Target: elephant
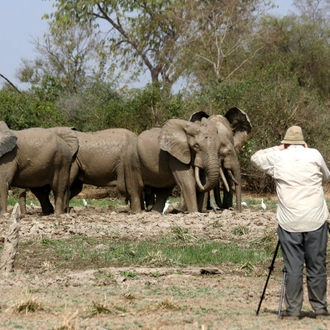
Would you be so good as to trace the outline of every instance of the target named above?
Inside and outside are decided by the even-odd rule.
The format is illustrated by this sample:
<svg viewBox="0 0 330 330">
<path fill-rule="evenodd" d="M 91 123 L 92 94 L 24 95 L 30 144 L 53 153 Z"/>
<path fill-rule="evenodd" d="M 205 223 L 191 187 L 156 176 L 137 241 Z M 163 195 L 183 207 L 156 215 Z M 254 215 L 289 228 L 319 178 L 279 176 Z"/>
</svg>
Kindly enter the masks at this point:
<svg viewBox="0 0 330 330">
<path fill-rule="evenodd" d="M 242 148 L 245 143 L 249 138 L 252 128 L 250 120 L 247 114 L 239 108 L 234 107 L 229 109 L 224 116 L 220 115 L 212 115 L 210 116 L 203 111 L 197 112 L 192 115 L 189 120 L 193 122 L 202 120 L 202 118 L 207 118 L 214 123 L 217 128 L 222 141 L 222 149 L 221 153 L 223 157 L 222 167 L 224 168 L 224 175 L 228 185 L 227 185 L 222 182 L 224 186 L 223 188 L 224 194 L 223 201 L 221 201 L 219 187 L 220 183 L 215 186 L 214 192 L 214 196 L 216 203 L 219 208 L 228 208 L 232 207 L 233 193 L 232 185 L 235 184 L 236 188 L 236 208 L 241 212 L 241 180 L 235 180 L 239 177 L 238 173 L 233 179 L 232 172 L 233 174 L 233 163 L 235 169 L 237 166 L 237 155 L 235 156 Z"/>
<path fill-rule="evenodd" d="M 130 209 L 134 212 L 142 212 L 142 205 L 143 182 L 140 172 L 139 161 L 137 153 L 137 135 L 127 129 L 121 128 L 115 128 L 92 132 L 82 132 L 76 131 L 79 147 L 75 160 L 72 165 L 70 175 L 70 199 L 82 192 L 83 184 L 88 184 L 100 187 L 112 186 L 116 186 L 119 192 L 126 197 L 130 205 Z M 45 215 L 53 213 L 53 207 L 49 199 L 50 188 L 48 185 L 40 188 L 31 190 L 39 200 L 42 207 L 43 214 Z"/>
<path fill-rule="evenodd" d="M 203 200 L 204 192 L 211 190 L 219 182 L 219 159 L 220 141 L 217 129 L 213 123 L 204 117 L 200 122 L 191 122 L 179 119 L 171 119 L 166 122 L 162 128 L 155 128 L 142 132 L 138 137 L 137 147 L 140 166 L 144 186 L 152 187 L 152 191 L 156 192 L 156 198 L 153 210 L 158 212 L 162 212 L 166 200 L 171 193 L 174 186 L 179 185 L 189 213 L 194 212 L 202 212 Z"/>
<path fill-rule="evenodd" d="M 0 121 L 0 214 L 7 212 L 8 187 L 11 186 L 27 189 L 31 189 L 48 185 L 53 190 L 55 199 L 55 213 L 58 215 L 67 211 L 69 203 L 69 186 L 70 170 L 78 149 L 78 140 L 75 131 L 69 128 L 58 128 L 54 131 L 43 128 L 31 128 L 23 130 L 10 130 L 4 121 Z"/>
</svg>

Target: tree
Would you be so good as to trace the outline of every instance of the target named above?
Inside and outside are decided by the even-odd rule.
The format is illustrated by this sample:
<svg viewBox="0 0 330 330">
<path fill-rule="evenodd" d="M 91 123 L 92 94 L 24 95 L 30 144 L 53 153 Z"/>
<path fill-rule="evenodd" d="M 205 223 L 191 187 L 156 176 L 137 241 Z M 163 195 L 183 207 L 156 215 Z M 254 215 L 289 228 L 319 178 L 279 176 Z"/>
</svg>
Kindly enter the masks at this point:
<svg viewBox="0 0 330 330">
<path fill-rule="evenodd" d="M 128 1 L 121 0 L 117 1 L 113 0 L 102 1 L 88 0 L 83 1 L 77 0 L 56 0 L 57 11 L 50 16 L 53 20 L 51 26 L 62 26 L 73 19 L 77 21 L 82 25 L 92 24 L 100 26 L 102 22 L 109 24 L 110 28 L 106 37 L 110 51 L 118 57 L 122 69 L 128 72 L 134 72 L 133 76 L 139 75 L 141 71 L 148 70 L 153 83 L 162 82 L 172 86 L 181 75 L 185 67 L 182 62 L 185 51 L 187 28 L 184 18 L 187 14 L 187 10 L 185 0 L 156 0 L 149 2 L 144 0 Z M 102 23 L 102 29 L 107 28 Z"/>
<path fill-rule="evenodd" d="M 293 0 L 293 5 L 297 8 L 300 15 L 300 16 L 304 16 L 309 18 L 315 21 L 321 22 L 322 21 L 328 21 L 330 16 L 330 1 L 328 0 Z"/>
<path fill-rule="evenodd" d="M 266 33 L 266 30 L 256 30 L 257 24 L 260 20 L 260 16 L 268 7 L 268 5 L 264 5 L 263 1 L 257 0 L 242 1 L 240 0 L 216 0 L 214 1 L 191 1 L 191 5 L 193 9 L 190 25 L 195 31 L 191 32 L 192 37 L 190 43 L 190 52 L 196 59 L 194 66 L 190 69 L 189 73 L 196 78 L 200 85 L 205 85 L 205 81 L 215 81 L 220 82 L 231 78 L 237 70 L 243 67 L 243 65 L 256 55 L 259 50 L 263 48 L 265 44 L 260 44 L 255 48 L 255 43 L 256 39 L 260 39 L 260 35 Z"/>
<path fill-rule="evenodd" d="M 23 59 L 23 64 L 18 71 L 18 76 L 21 82 L 29 82 L 34 87 L 38 87 L 42 89 L 47 89 L 56 85 L 61 88 L 67 94 L 76 94 L 84 89 L 89 77 L 96 79 L 101 79 L 105 76 L 106 65 L 105 56 L 102 50 L 102 42 L 93 28 L 89 26 L 82 28 L 75 24 L 71 23 L 61 27 L 52 26 L 49 33 L 45 34 L 42 40 L 36 39 L 33 40 L 38 57 L 31 61 Z"/>
</svg>

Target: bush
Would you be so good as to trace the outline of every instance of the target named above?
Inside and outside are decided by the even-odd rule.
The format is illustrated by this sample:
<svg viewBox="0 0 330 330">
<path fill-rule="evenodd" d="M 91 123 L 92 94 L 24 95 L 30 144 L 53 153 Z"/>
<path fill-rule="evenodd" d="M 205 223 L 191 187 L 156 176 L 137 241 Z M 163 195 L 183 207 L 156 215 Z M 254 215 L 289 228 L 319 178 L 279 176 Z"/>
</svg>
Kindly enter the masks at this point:
<svg viewBox="0 0 330 330">
<path fill-rule="evenodd" d="M 17 130 L 33 127 L 47 127 L 64 125 L 65 121 L 58 111 L 54 104 L 50 102 L 42 102 L 35 93 L 24 92 L 21 94 L 15 91 L 5 90 L 0 90 L 0 119 L 5 122 L 9 128 Z"/>
</svg>

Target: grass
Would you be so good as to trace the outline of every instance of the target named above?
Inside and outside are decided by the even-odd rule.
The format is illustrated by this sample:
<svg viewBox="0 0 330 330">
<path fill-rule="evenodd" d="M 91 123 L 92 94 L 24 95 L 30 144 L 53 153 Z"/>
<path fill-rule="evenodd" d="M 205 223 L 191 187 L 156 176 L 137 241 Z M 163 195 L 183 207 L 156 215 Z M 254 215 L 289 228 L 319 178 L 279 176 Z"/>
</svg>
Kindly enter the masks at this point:
<svg viewBox="0 0 330 330">
<path fill-rule="evenodd" d="M 173 301 L 173 298 L 167 298 L 163 300 L 157 305 L 156 309 L 167 310 L 177 311 L 181 309 L 179 305 Z"/>
<path fill-rule="evenodd" d="M 105 198 L 103 199 L 86 199 L 87 202 L 89 206 L 100 207 L 98 208 L 103 208 L 125 205 L 125 204 L 124 200 L 119 199 Z M 70 200 L 70 207 L 84 207 L 83 203 L 82 198 L 74 198 Z M 17 194 L 12 194 L 8 196 L 8 205 L 13 206 L 17 203 L 19 202 Z M 36 199 L 26 199 L 26 205 L 30 205 L 31 201 L 37 207 L 41 207 L 39 201 Z"/>
<path fill-rule="evenodd" d="M 261 205 L 261 198 L 263 198 L 263 200 L 267 207 L 266 211 L 276 211 L 277 207 L 277 199 L 273 199 L 266 197 L 261 197 L 259 198 L 242 198 L 242 202 L 245 202 L 247 205 L 247 207 L 244 206 L 242 207 L 243 209 L 248 208 L 254 210 L 262 210 Z M 235 199 L 234 202 L 235 203 L 236 203 Z"/>
<path fill-rule="evenodd" d="M 84 317 L 87 318 L 102 314 L 120 314 L 128 312 L 126 311 L 128 310 L 124 307 L 119 306 L 114 304 L 111 304 L 107 305 L 103 303 L 93 301 L 88 311 Z"/>
<path fill-rule="evenodd" d="M 24 313 L 26 314 L 44 310 L 43 306 L 38 302 L 36 298 L 32 296 L 30 289 L 26 289 L 23 291 L 24 299 L 23 299 L 17 303 L 11 306 L 10 306 L 9 310 L 10 310 L 14 313 Z"/>
<path fill-rule="evenodd" d="M 198 238 L 191 234 L 186 230 L 180 230 L 176 227 L 173 234 L 171 230 L 161 238 L 155 241 L 149 240 L 135 240 L 112 238 L 95 238 L 78 236 L 74 236 L 68 239 L 44 239 L 37 241 L 33 240 L 20 245 L 20 253 L 22 260 L 26 249 L 29 258 L 36 258 L 39 264 L 50 264 L 54 267 L 59 268 L 83 269 L 105 267 L 110 264 L 117 267 L 134 266 L 175 267 L 219 265 L 226 262 L 237 263 L 258 263 L 270 258 L 273 252 L 261 248 L 261 243 L 254 248 L 253 246 L 242 247 L 234 243 L 226 243 Z M 126 278 L 135 278 L 137 274 L 131 271 L 120 274 Z M 101 244 L 105 247 L 102 249 L 95 248 Z M 179 230 L 180 235 L 176 235 Z"/>
<path fill-rule="evenodd" d="M 117 199 L 106 198 L 104 199 L 86 199 L 88 205 L 101 208 L 106 208 L 110 206 L 118 206 L 125 205 L 125 203 L 123 200 Z M 77 206 L 78 207 L 82 207 L 83 205 L 82 199 L 78 198 L 74 198 L 70 200 L 70 206 L 73 207 Z"/>
<path fill-rule="evenodd" d="M 259 197 L 257 198 L 242 198 L 242 202 L 245 202 L 247 205 L 247 207 L 243 206 L 243 208 L 249 208 L 255 210 L 261 210 L 261 198 L 263 198 L 264 202 L 267 206 L 267 211 L 276 211 L 277 205 L 277 199 L 273 199 L 268 197 Z M 105 199 L 86 199 L 88 205 L 96 207 L 105 208 L 110 207 L 121 206 L 125 205 L 124 199 L 103 198 Z M 82 207 L 83 203 L 82 199 L 78 196 L 70 200 L 70 207 Z M 8 205 L 13 206 L 18 202 L 18 195 L 14 193 L 8 196 Z M 40 207 L 40 203 L 35 199 L 31 200 L 27 198 L 26 203 L 28 206 L 32 202 L 38 207 Z M 170 197 L 169 201 L 171 204 L 179 201 L 179 198 Z M 330 210 L 330 200 L 326 199 L 327 206 Z M 233 202 L 234 208 L 236 204 L 236 200 L 234 196 Z M 213 197 L 212 198 L 213 204 L 215 204 Z"/>
<path fill-rule="evenodd" d="M 109 265 L 121 267 L 129 265 L 163 267 L 161 266 L 174 267 L 219 265 L 227 262 L 246 265 L 252 265 L 267 260 L 273 256 L 277 240 L 277 232 L 266 233 L 264 237 L 252 241 L 243 246 L 234 243 L 226 243 L 202 239 L 191 233 L 185 228 L 174 226 L 162 237 L 156 241 L 138 240 L 140 241 L 124 239 L 115 235 L 110 238 L 95 238 L 76 236 L 66 239 L 57 240 L 53 239 L 43 239 L 39 241 L 33 241 L 21 244 L 22 253 L 24 254 L 24 249 L 28 250 L 35 249 L 34 257 L 43 259 L 42 263 L 44 267 L 67 268 L 70 260 L 69 267 L 84 269 L 90 267 L 95 268 Z M 102 200 L 87 200 L 88 204 L 99 207 L 114 206 L 124 202 L 118 200 L 104 199 Z M 248 233 L 248 227 L 240 225 L 234 228 L 232 232 L 238 243 L 241 236 Z M 261 209 L 261 198 L 252 199 L 244 199 L 249 209 Z M 267 210 L 276 211 L 277 200 L 264 197 L 264 201 L 267 205 Z M 82 199 L 71 199 L 72 206 L 82 206 Z M 126 273 L 124 277 L 135 277 L 136 274 Z M 97 249 L 96 245 L 103 245 L 104 249 Z M 14 197 L 10 195 L 10 200 L 15 201 Z M 330 201 L 326 200 L 329 205 Z"/>
</svg>

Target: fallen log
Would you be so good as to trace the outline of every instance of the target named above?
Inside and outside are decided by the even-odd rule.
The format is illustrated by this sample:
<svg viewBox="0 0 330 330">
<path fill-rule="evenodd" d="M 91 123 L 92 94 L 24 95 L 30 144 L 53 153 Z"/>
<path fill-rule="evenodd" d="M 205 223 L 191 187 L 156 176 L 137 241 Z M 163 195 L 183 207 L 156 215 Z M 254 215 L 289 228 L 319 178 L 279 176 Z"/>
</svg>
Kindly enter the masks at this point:
<svg viewBox="0 0 330 330">
<path fill-rule="evenodd" d="M 5 273 L 9 273 L 14 271 L 14 262 L 16 257 L 18 245 L 19 238 L 20 220 L 20 208 L 17 202 L 13 209 L 10 219 L 10 223 L 7 234 L 5 240 L 0 262 L 0 271 Z"/>
</svg>

